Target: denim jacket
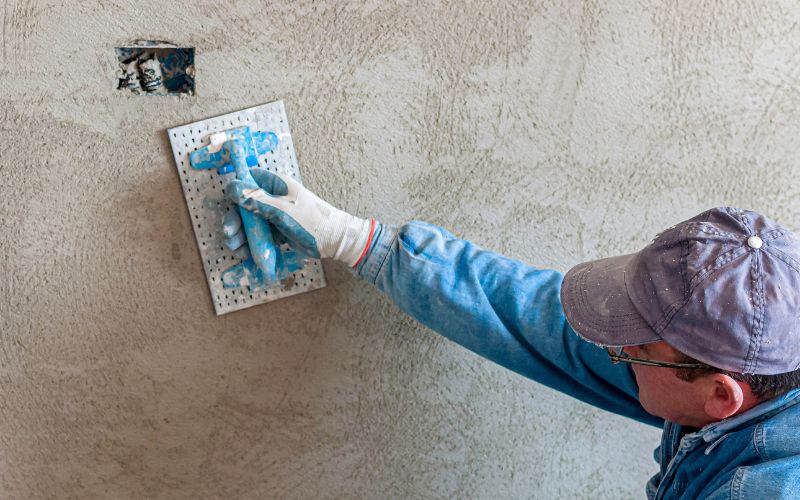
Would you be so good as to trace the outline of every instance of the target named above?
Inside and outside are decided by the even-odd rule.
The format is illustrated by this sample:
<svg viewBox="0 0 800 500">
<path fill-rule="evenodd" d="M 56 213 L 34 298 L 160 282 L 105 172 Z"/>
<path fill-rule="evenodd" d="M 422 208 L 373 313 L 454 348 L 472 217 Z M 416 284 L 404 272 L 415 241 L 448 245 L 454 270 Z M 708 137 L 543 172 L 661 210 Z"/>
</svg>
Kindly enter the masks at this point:
<svg viewBox="0 0 800 500">
<path fill-rule="evenodd" d="M 653 454 L 661 469 L 645 487 L 649 499 L 749 499 L 800 498 L 800 389 L 761 404 L 741 414 L 694 431 L 646 413 L 638 401 L 638 388 L 629 364 L 612 364 L 604 350 L 580 338 L 566 321 L 559 295 L 563 275 L 556 271 L 538 269 L 481 248 L 433 225 L 415 221 L 400 227 L 378 224 L 369 250 L 355 270 L 358 276 L 376 285 L 404 311 L 424 325 L 472 351 L 522 375 L 595 406 L 663 429 L 661 444 Z"/>
</svg>

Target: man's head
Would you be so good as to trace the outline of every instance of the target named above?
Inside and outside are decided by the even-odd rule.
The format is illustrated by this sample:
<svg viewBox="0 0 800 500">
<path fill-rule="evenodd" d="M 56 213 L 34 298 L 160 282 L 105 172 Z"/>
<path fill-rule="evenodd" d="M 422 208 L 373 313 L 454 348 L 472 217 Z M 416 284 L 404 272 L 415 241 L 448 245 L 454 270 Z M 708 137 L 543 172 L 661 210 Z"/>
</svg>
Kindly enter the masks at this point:
<svg viewBox="0 0 800 500">
<path fill-rule="evenodd" d="M 693 427 L 700 427 L 726 418 L 751 408 L 760 402 L 771 399 L 792 389 L 800 386 L 800 370 L 781 374 L 767 375 L 741 374 L 719 369 L 698 361 L 678 351 L 664 341 L 623 348 L 622 358 L 630 362 L 638 384 L 640 402 L 648 412 L 674 422 Z M 655 361 L 660 364 L 675 363 L 690 366 L 686 368 L 672 368 L 668 366 L 649 366 L 634 361 Z"/>
<path fill-rule="evenodd" d="M 728 417 L 785 391 L 786 381 L 794 388 L 799 377 L 785 377 L 800 367 L 800 246 L 792 233 L 757 213 L 728 207 L 710 210 L 664 231 L 640 252 L 581 264 L 570 270 L 565 277 L 561 295 L 567 319 L 575 331 L 592 342 L 606 346 L 621 346 L 629 356 L 664 361 L 692 362 L 706 368 L 680 369 L 634 364 L 642 405 L 652 413 L 685 425 L 701 425 Z"/>
</svg>

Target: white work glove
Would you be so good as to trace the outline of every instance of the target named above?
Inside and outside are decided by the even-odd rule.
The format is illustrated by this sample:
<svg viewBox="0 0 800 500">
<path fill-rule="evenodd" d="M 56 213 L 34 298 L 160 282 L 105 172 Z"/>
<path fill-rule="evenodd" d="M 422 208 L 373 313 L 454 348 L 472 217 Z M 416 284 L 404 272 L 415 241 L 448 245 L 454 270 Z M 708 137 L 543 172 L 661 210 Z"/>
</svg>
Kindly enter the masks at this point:
<svg viewBox="0 0 800 500">
<path fill-rule="evenodd" d="M 289 176 L 273 173 L 263 168 L 252 168 L 250 172 L 257 185 L 239 180 L 230 181 L 226 194 L 236 204 L 265 218 L 281 232 L 291 244 L 310 256 L 318 258 L 334 258 L 354 267 L 366 252 L 374 230 L 375 221 L 358 218 L 336 208 L 321 199 Z"/>
</svg>

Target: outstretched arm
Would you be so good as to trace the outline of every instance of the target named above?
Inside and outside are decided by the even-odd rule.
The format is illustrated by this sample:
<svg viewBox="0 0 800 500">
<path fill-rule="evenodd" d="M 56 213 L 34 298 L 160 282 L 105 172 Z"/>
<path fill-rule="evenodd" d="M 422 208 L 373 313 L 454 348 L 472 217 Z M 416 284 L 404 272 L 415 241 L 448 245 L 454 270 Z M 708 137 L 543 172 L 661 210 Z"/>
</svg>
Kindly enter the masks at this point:
<svg viewBox="0 0 800 500">
<path fill-rule="evenodd" d="M 612 365 L 604 350 L 580 338 L 566 322 L 559 295 L 563 275 L 557 271 L 537 269 L 523 263 L 483 249 L 468 241 L 458 239 L 444 229 L 425 223 L 415 221 L 400 227 L 379 224 L 365 259 L 356 267 L 356 273 L 382 290 L 404 311 L 431 329 L 474 352 L 520 374 L 595 406 L 660 427 L 663 420 L 646 413 L 638 402 L 637 387 L 628 365 Z"/>
<path fill-rule="evenodd" d="M 374 284 L 391 298 L 401 309 L 426 326 L 476 353 L 520 374 L 593 405 L 652 425 L 661 426 L 662 420 L 646 413 L 638 401 L 636 383 L 628 366 L 612 364 L 603 350 L 579 338 L 566 321 L 559 295 L 563 275 L 556 271 L 538 269 L 481 248 L 434 225 L 416 222 L 397 227 L 360 219 L 329 205 L 291 178 L 253 168 L 256 185 L 233 180 L 228 194 L 236 203 L 266 218 L 297 247 L 309 255 L 334 258 L 350 264 L 358 276 Z"/>
</svg>

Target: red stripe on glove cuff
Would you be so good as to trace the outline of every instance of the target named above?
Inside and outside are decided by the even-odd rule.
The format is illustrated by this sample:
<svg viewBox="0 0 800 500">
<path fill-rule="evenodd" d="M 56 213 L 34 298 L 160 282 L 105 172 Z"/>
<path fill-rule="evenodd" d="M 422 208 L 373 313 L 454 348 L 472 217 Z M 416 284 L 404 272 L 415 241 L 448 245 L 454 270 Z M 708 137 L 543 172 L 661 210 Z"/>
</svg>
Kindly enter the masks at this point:
<svg viewBox="0 0 800 500">
<path fill-rule="evenodd" d="M 375 219 L 371 218 L 369 235 L 368 236 L 368 240 L 364 248 L 359 257 L 355 263 L 352 268 L 358 267 L 357 266 L 366 254 L 371 244 L 374 232 L 375 226 Z"/>
</svg>

